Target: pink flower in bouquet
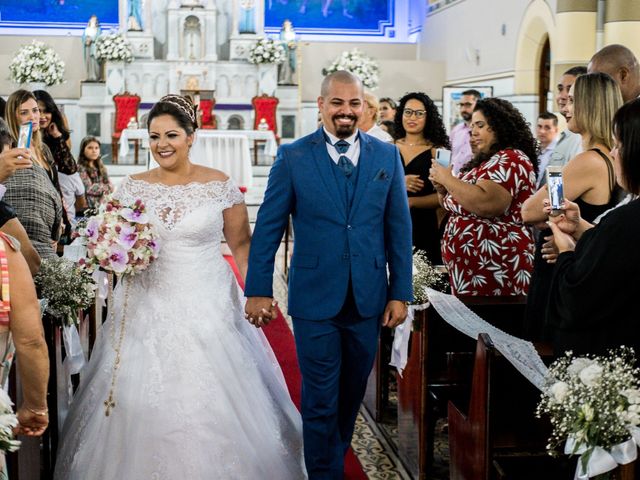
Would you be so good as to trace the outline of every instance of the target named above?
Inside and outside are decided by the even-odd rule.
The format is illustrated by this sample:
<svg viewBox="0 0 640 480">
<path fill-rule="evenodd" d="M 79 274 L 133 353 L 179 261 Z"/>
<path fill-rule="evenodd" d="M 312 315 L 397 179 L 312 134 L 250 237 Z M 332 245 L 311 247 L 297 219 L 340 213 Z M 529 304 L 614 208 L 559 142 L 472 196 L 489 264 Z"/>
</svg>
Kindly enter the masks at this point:
<svg viewBox="0 0 640 480">
<path fill-rule="evenodd" d="M 118 244 L 129 250 L 135 245 L 138 240 L 138 234 L 136 228 L 131 225 L 124 224 L 116 226 L 116 231 L 118 231 L 118 235 L 117 240 Z"/>
<path fill-rule="evenodd" d="M 128 260 L 128 253 L 126 249 L 121 246 L 117 244 L 113 244 L 108 258 L 108 267 L 116 273 L 124 273 L 127 268 Z"/>
<path fill-rule="evenodd" d="M 147 224 L 149 220 L 148 216 L 145 212 L 145 207 L 143 203 L 138 199 L 132 208 L 124 208 L 120 211 L 120 215 L 128 221 L 134 223 Z"/>
<path fill-rule="evenodd" d="M 95 242 L 98 240 L 100 225 L 100 221 L 96 217 L 92 217 L 88 222 L 86 226 L 85 232 L 85 236 L 87 237 L 90 242 Z"/>
</svg>

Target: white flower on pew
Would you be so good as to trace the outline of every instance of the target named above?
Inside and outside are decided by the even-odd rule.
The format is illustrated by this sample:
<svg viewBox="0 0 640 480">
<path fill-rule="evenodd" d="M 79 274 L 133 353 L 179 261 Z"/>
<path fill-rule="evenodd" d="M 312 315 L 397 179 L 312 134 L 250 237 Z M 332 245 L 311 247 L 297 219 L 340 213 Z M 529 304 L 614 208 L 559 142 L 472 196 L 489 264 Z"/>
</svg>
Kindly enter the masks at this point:
<svg viewBox="0 0 640 480">
<path fill-rule="evenodd" d="M 587 386 L 593 386 L 597 384 L 600 380 L 602 376 L 603 370 L 601 366 L 596 363 L 594 363 L 585 368 L 580 371 L 579 376 L 580 380 Z"/>
<path fill-rule="evenodd" d="M 567 383 L 562 381 L 560 381 L 553 384 L 550 389 L 551 394 L 557 402 L 563 402 L 566 398 L 569 392 L 569 387 Z"/>
</svg>

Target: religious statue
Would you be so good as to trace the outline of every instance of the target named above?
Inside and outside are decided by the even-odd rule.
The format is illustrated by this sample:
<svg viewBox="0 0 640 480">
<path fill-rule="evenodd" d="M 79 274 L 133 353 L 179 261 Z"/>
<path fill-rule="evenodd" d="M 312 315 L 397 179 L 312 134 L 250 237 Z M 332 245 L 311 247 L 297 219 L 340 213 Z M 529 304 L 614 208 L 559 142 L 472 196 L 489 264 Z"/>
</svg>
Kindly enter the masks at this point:
<svg viewBox="0 0 640 480">
<path fill-rule="evenodd" d="M 240 8 L 239 23 L 238 29 L 239 33 L 256 33 L 255 22 L 255 0 L 240 0 L 239 4 Z"/>
<path fill-rule="evenodd" d="M 281 43 L 285 50 L 285 60 L 279 65 L 278 80 L 278 84 L 283 85 L 297 85 L 296 79 L 295 77 L 297 65 L 296 52 L 297 48 L 296 39 L 296 34 L 293 28 L 292 23 L 288 20 L 284 20 L 279 37 Z"/>
<path fill-rule="evenodd" d="M 86 74 L 86 81 L 102 81 L 102 71 L 100 62 L 96 57 L 96 42 L 101 33 L 101 28 L 98 19 L 96 15 L 92 15 L 90 18 L 88 23 L 84 30 L 83 37 L 83 56 L 85 64 Z"/>
<path fill-rule="evenodd" d="M 128 0 L 128 31 L 143 31 L 142 8 L 142 0 Z"/>
</svg>

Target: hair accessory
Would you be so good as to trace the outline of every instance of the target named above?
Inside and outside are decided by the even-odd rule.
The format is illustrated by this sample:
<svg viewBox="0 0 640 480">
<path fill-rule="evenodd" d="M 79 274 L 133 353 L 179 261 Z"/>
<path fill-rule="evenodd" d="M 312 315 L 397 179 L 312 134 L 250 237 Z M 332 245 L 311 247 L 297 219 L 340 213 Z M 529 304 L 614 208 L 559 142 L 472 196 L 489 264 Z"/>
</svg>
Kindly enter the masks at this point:
<svg viewBox="0 0 640 480">
<path fill-rule="evenodd" d="M 186 114 L 192 122 L 194 126 L 197 126 L 196 118 L 195 113 L 195 108 L 192 102 L 186 97 L 178 95 L 173 94 L 169 94 L 161 98 L 159 101 L 160 102 L 170 103 Z"/>
</svg>

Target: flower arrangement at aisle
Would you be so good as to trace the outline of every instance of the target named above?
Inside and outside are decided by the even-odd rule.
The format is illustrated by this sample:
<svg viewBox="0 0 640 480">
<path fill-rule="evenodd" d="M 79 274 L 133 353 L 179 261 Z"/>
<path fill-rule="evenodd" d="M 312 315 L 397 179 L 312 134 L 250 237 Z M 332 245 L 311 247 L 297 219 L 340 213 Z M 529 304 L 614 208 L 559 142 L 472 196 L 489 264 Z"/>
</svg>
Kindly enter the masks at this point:
<svg viewBox="0 0 640 480">
<path fill-rule="evenodd" d="M 79 233 L 87 248 L 86 257 L 79 260 L 80 266 L 90 272 L 98 273 L 102 270 L 116 275 L 122 280 L 124 291 L 124 300 L 120 316 L 119 327 L 116 329 L 115 307 L 111 301 L 113 293 L 113 275 L 109 275 L 109 299 L 110 329 L 111 344 L 115 352 L 115 357 L 109 394 L 104 403 L 106 416 L 110 415 L 112 409 L 116 407 L 115 396 L 116 380 L 121 361 L 121 352 L 125 334 L 126 320 L 130 283 L 127 278 L 144 270 L 158 257 L 160 244 L 156 230 L 150 223 L 145 204 L 138 198 L 131 205 L 123 205 L 118 199 L 110 198 L 99 209 L 98 214 L 88 219 L 86 225 Z"/>
<path fill-rule="evenodd" d="M 109 61 L 123 61 L 129 64 L 133 59 L 133 52 L 130 42 L 121 34 L 117 32 L 99 36 L 96 42 L 96 57 L 100 62 Z"/>
<path fill-rule="evenodd" d="M 34 279 L 36 285 L 38 289 L 39 297 L 45 299 L 45 311 L 58 320 L 61 327 L 65 326 L 78 325 L 78 311 L 88 308 L 95 297 L 96 285 L 90 274 L 74 262 L 63 257 L 55 257 L 42 260 L 40 268 Z"/>
<path fill-rule="evenodd" d="M 18 420 L 12 408 L 13 404 L 12 400 L 4 390 L 0 388 L 0 452 L 13 452 L 19 449 L 21 442 L 14 438 L 13 430 L 18 424 Z"/>
<path fill-rule="evenodd" d="M 65 64 L 57 53 L 50 47 L 42 42 L 34 40 L 31 44 L 21 47 L 14 56 L 9 65 L 10 79 L 14 82 L 20 84 L 42 82 L 48 86 L 60 84 L 64 81 Z"/>
<path fill-rule="evenodd" d="M 445 291 L 449 285 L 445 273 L 433 266 L 424 251 L 417 250 L 413 255 L 413 262 L 412 277 L 414 297 L 414 304 L 419 305 L 425 304 L 428 301 L 426 289 L 429 288 L 440 291 Z"/>
<path fill-rule="evenodd" d="M 547 447 L 552 456 L 561 451 L 569 455 L 580 455 L 575 478 L 589 478 L 609 472 L 619 465 L 626 464 L 636 459 L 640 436 L 640 384 L 633 349 L 622 347 L 602 356 L 590 356 L 574 357 L 570 351 L 553 363 L 549 370 L 547 390 L 543 394 L 536 413 L 539 417 L 544 414 L 549 415 L 553 430 Z"/>
<path fill-rule="evenodd" d="M 284 48 L 281 43 L 270 38 L 260 38 L 250 49 L 248 59 L 250 63 L 257 64 L 281 64 L 285 59 L 286 54 Z"/>
<path fill-rule="evenodd" d="M 329 67 L 322 70 L 323 75 L 327 75 L 340 70 L 345 70 L 359 77 L 365 87 L 370 89 L 374 89 L 378 86 L 380 69 L 378 63 L 370 57 L 356 48 L 352 50 L 343 52 L 339 57 L 337 57 Z"/>
<path fill-rule="evenodd" d="M 80 238 L 84 240 L 87 250 L 86 258 L 80 259 L 79 264 L 86 270 L 91 273 L 98 268 L 119 275 L 135 274 L 145 269 L 157 258 L 159 251 L 159 245 L 155 228 L 151 225 L 144 205 L 140 199 L 136 200 L 133 205 L 127 206 L 121 204 L 118 200 L 111 198 L 99 208 L 98 214 L 88 219 L 85 227 L 79 231 Z"/>
</svg>

